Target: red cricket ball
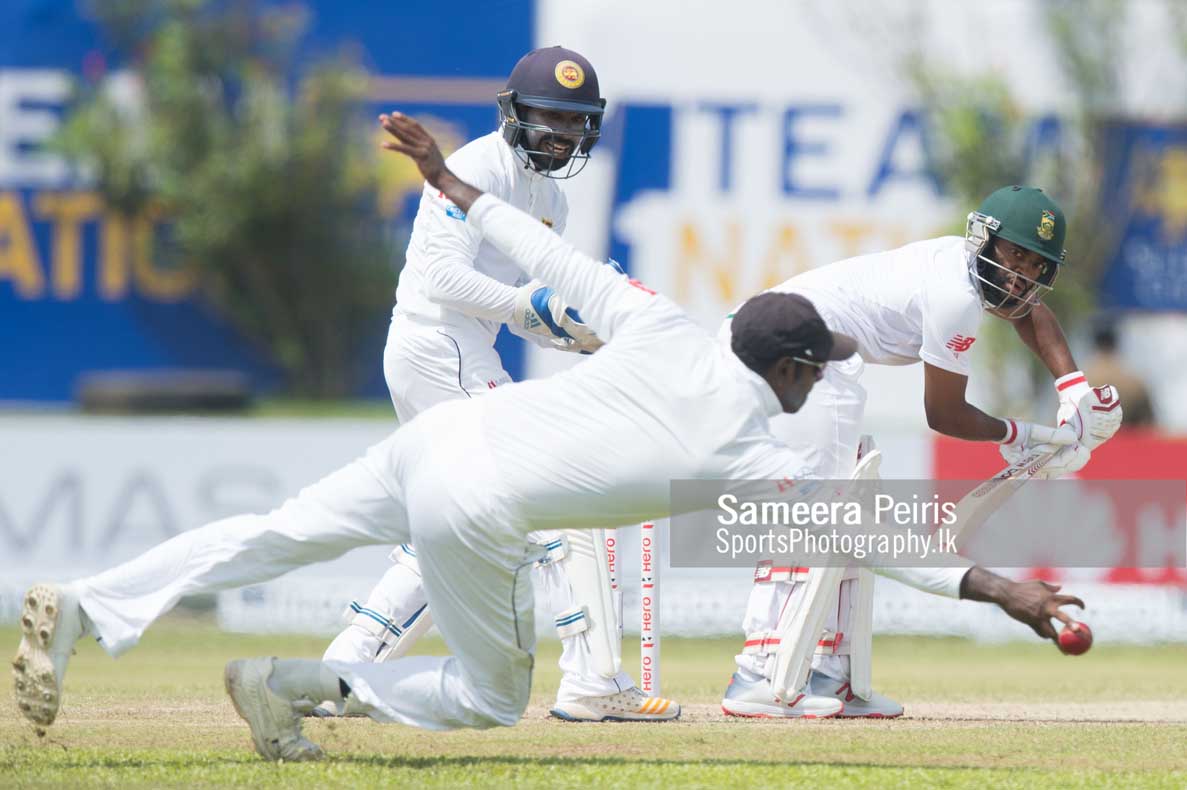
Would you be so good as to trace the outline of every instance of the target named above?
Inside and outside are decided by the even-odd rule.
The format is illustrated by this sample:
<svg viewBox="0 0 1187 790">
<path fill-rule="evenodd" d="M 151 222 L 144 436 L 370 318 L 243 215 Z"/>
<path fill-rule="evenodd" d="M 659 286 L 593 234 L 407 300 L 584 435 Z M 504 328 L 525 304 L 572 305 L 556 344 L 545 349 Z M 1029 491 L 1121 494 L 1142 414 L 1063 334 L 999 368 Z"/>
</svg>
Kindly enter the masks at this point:
<svg viewBox="0 0 1187 790">
<path fill-rule="evenodd" d="M 1065 625 L 1058 635 L 1058 646 L 1061 652 L 1067 655 L 1080 655 L 1089 650 L 1093 642 L 1092 632 L 1088 626 L 1081 622 L 1074 622 L 1069 625 Z"/>
</svg>

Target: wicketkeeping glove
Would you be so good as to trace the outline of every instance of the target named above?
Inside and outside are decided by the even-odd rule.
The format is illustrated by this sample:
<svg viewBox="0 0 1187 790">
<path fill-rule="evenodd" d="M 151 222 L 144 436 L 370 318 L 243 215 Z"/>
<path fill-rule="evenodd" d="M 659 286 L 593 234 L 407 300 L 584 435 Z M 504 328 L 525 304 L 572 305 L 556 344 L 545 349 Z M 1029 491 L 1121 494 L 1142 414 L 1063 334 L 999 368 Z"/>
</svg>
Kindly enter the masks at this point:
<svg viewBox="0 0 1187 790">
<path fill-rule="evenodd" d="M 1091 450 L 1101 445 L 1115 434 L 1122 423 L 1123 413 L 1116 388 L 1110 384 L 1092 388 L 1083 373 L 1077 371 L 1056 380 L 1055 384 L 1060 400 L 1057 418 L 1060 424 L 1070 426 L 1075 432 L 1079 441 Z"/>
<path fill-rule="evenodd" d="M 565 344 L 564 350 L 592 352 L 604 344 L 582 320 L 577 310 L 568 307 L 559 295 L 551 288 L 534 281 L 518 289 L 513 316 L 516 325 L 528 332 L 572 342 Z"/>
</svg>

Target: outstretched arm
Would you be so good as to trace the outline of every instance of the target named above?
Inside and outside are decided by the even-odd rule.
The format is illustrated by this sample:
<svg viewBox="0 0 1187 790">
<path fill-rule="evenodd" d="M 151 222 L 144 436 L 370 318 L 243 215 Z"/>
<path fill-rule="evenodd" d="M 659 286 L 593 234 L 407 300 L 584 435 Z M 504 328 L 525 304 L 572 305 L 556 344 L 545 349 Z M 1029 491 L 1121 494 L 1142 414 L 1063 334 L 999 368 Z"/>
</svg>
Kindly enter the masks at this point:
<svg viewBox="0 0 1187 790">
<path fill-rule="evenodd" d="M 1055 378 L 1059 378 L 1077 370 L 1065 336 L 1053 311 L 1042 303 L 1036 305 L 1027 315 L 1011 322 L 1017 334 L 1037 358 L 1041 360 Z"/>
<path fill-rule="evenodd" d="M 925 362 L 924 367 L 924 402 L 926 417 L 930 428 L 942 434 L 969 441 L 1000 441 L 1006 434 L 1008 427 L 1004 421 L 989 415 L 967 402 L 966 396 L 968 377 Z"/>
<path fill-rule="evenodd" d="M 432 136 L 416 121 L 398 112 L 380 115 L 380 123 L 392 138 L 382 143 L 383 148 L 401 153 L 412 159 L 427 182 L 446 196 L 464 212 L 468 213 L 472 205 L 483 193 L 476 188 L 462 181 L 446 166 L 444 157 Z"/>
<path fill-rule="evenodd" d="M 1083 601 L 1075 596 L 1057 594 L 1061 586 L 1038 580 L 1023 582 L 1014 582 L 976 565 L 965 576 L 960 585 L 960 597 L 964 599 L 995 603 L 1012 618 L 1028 625 L 1040 637 L 1058 641 L 1058 635 L 1050 620 L 1055 618 L 1070 626 L 1075 620 L 1059 608 L 1065 605 L 1076 605 L 1081 609 L 1085 608 Z"/>
<path fill-rule="evenodd" d="M 381 116 L 381 124 L 393 138 L 384 143 L 385 148 L 405 155 L 413 160 L 428 183 L 442 192 L 467 214 L 467 220 L 481 229 L 486 240 L 515 261 L 532 277 L 552 286 L 570 306 L 580 310 L 583 320 L 600 338 L 609 341 L 622 321 L 653 300 L 654 293 L 632 285 L 623 275 L 580 252 L 530 216 L 464 182 L 449 170 L 432 136 L 416 121 L 400 113 Z"/>
<path fill-rule="evenodd" d="M 968 568 L 871 568 L 878 574 L 899 581 L 922 591 L 938 595 L 995 604 L 1012 618 L 1029 626 L 1038 636 L 1057 641 L 1057 633 L 1050 621 L 1055 618 L 1070 626 L 1074 618 L 1061 610 L 1061 606 L 1072 604 L 1084 609 L 1084 602 L 1076 596 L 1058 594 L 1060 587 L 1041 580 L 1014 582 L 982 567 L 974 565 Z"/>
</svg>

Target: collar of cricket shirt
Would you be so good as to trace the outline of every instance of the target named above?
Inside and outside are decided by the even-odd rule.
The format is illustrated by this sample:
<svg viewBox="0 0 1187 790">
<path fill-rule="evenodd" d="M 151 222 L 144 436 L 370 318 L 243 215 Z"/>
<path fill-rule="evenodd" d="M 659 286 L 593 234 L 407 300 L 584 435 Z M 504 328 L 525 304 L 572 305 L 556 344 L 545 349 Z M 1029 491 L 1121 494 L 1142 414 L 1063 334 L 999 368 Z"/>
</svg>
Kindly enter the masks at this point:
<svg viewBox="0 0 1187 790">
<path fill-rule="evenodd" d="M 728 364 L 736 371 L 736 375 L 743 380 L 754 390 L 764 412 L 768 418 L 782 413 L 782 407 L 772 388 L 764 378 L 744 364 L 731 349 L 723 349 L 724 355 Z"/>
</svg>

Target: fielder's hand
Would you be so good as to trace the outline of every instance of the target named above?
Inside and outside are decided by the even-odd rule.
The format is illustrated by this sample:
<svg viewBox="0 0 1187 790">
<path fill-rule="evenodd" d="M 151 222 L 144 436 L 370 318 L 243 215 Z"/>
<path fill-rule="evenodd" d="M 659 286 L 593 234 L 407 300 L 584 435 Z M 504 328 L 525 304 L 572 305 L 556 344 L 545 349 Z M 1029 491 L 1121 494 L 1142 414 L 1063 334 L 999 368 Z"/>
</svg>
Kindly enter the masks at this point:
<svg viewBox="0 0 1187 790">
<path fill-rule="evenodd" d="M 437 182 L 447 170 L 444 159 L 433 137 L 415 120 L 398 112 L 379 115 L 379 123 L 392 139 L 382 143 L 383 148 L 401 153 L 412 159 L 426 180 L 435 187 L 440 188 Z"/>
<path fill-rule="evenodd" d="M 1060 399 L 1058 418 L 1059 425 L 1068 425 L 1074 430 L 1079 441 L 1092 450 L 1104 443 L 1116 433 L 1124 419 L 1117 389 L 1111 385 L 1091 387 L 1082 372 L 1078 371 L 1060 378 L 1055 383 Z"/>
<path fill-rule="evenodd" d="M 1055 618 L 1068 625 L 1074 622 L 1073 618 L 1061 610 L 1060 606 L 1072 604 L 1085 609 L 1083 601 L 1077 597 L 1057 594 L 1061 587 L 1041 580 L 1034 580 L 1026 582 L 1013 583 L 1008 586 L 1004 600 L 1000 602 L 1001 608 L 1011 617 L 1030 626 L 1038 636 L 1058 642 L 1057 630 L 1051 625 L 1051 619 Z"/>
<path fill-rule="evenodd" d="M 1075 605 L 1084 610 L 1085 606 L 1079 597 L 1057 594 L 1061 586 L 1037 580 L 1022 582 L 1014 582 L 979 566 L 973 566 L 961 581 L 960 598 L 995 603 L 1012 618 L 1028 625 L 1038 636 L 1058 642 L 1057 630 L 1051 624 L 1052 617 L 1070 625 L 1074 620 L 1059 608 L 1065 605 Z"/>
<path fill-rule="evenodd" d="M 432 136 L 415 120 L 398 112 L 379 115 L 380 124 L 392 139 L 381 144 L 383 148 L 406 155 L 416 164 L 422 175 L 429 184 L 440 191 L 464 212 L 468 212 L 473 202 L 481 196 L 482 192 L 457 178 L 445 165 L 444 158 Z"/>
</svg>

